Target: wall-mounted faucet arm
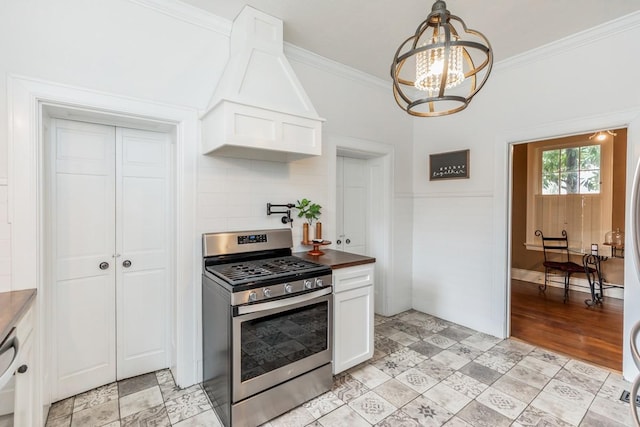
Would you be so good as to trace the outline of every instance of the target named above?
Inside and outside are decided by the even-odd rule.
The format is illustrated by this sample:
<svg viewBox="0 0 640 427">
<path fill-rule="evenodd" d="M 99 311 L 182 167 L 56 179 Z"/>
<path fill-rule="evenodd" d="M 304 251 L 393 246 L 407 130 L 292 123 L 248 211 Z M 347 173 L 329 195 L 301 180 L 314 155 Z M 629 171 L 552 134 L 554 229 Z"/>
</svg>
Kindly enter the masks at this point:
<svg viewBox="0 0 640 427">
<path fill-rule="evenodd" d="M 267 215 L 276 214 L 286 214 L 281 218 L 281 222 L 284 224 L 290 223 L 293 229 L 293 220 L 291 216 L 291 208 L 295 208 L 295 205 L 291 203 L 285 204 L 275 204 L 267 203 Z M 274 210 L 273 208 L 279 208 L 278 210 Z"/>
</svg>

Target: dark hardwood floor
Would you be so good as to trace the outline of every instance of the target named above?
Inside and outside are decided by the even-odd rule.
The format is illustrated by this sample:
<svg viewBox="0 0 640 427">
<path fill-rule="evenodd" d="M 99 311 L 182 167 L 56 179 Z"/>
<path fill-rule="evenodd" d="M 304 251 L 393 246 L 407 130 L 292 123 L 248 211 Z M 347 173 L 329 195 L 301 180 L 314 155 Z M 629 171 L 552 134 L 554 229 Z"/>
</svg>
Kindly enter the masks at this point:
<svg viewBox="0 0 640 427">
<path fill-rule="evenodd" d="M 623 300 L 610 298 L 605 298 L 604 303 L 595 307 L 587 308 L 584 301 L 590 294 L 571 291 L 568 302 L 563 304 L 563 289 L 548 287 L 546 292 L 540 292 L 537 284 L 512 279 L 511 296 L 511 336 L 529 343 L 538 346 L 618 371 L 622 371 L 623 327 Z"/>
</svg>

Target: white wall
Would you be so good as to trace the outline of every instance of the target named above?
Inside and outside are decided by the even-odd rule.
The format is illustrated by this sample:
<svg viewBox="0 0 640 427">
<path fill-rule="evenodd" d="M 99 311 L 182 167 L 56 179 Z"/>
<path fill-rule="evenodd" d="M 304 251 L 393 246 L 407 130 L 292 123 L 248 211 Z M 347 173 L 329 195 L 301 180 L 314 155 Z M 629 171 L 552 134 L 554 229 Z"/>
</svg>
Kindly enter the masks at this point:
<svg viewBox="0 0 640 427">
<path fill-rule="evenodd" d="M 320 116 L 326 119 L 323 130 L 326 136 L 342 136 L 361 139 L 392 146 L 394 152 L 392 200 L 392 230 L 390 278 L 387 284 L 387 314 L 395 314 L 411 308 L 411 292 L 413 201 L 410 196 L 412 191 L 412 122 L 411 117 L 398 108 L 393 98 L 390 82 L 383 82 L 337 64 L 324 61 L 320 64 L 308 58 L 304 60 L 290 54 L 293 67 L 311 99 Z M 331 215 L 330 232 L 334 232 L 335 212 L 329 212 Z M 332 170 L 335 170 L 335 158 L 325 158 L 325 162 L 334 162 Z M 336 204 L 330 202 L 329 207 Z"/>
<path fill-rule="evenodd" d="M 206 105 L 215 85 L 215 77 L 222 72 L 222 60 L 218 57 L 226 55 L 227 38 L 206 28 L 181 21 L 126 0 L 115 0 L 110 2 L 69 0 L 59 1 L 31 0 L 27 1 L 9 0 L 0 3 L 0 78 L 4 83 L 0 85 L 0 193 L 0 291 L 23 288 L 24 284 L 12 283 L 8 280 L 10 273 L 10 225 L 6 223 L 7 213 L 8 140 L 7 81 L 9 75 L 18 75 L 161 103 L 195 107 Z M 14 239 L 22 238 L 17 234 Z"/>
<path fill-rule="evenodd" d="M 634 115 L 618 111 L 640 110 L 640 88 L 635 84 L 640 58 L 634 54 L 640 34 L 640 13 L 585 34 L 580 34 L 497 65 L 484 88 L 464 112 L 443 118 L 415 120 L 414 133 L 414 189 L 415 193 L 413 282 L 414 308 L 499 336 L 506 332 L 506 317 L 508 249 L 507 214 L 508 202 L 508 142 L 537 139 L 616 125 Z M 470 179 L 445 182 L 429 182 L 427 176 L 428 154 L 470 148 Z M 638 277 L 627 282 L 625 325 L 626 335 L 632 318 L 640 319 L 640 312 L 628 309 L 639 301 Z M 629 148 L 632 153 L 640 143 L 640 135 L 629 133 Z M 630 260 L 625 260 L 627 273 L 635 271 Z M 630 165 L 629 187 L 635 166 L 633 159 Z M 625 373 L 629 365 L 628 353 L 625 357 Z"/>
<path fill-rule="evenodd" d="M 0 13 L 0 49 L 3 53 L 0 65 L 0 79 L 13 74 L 170 104 L 204 109 L 208 103 L 227 58 L 229 21 L 209 15 L 208 27 L 182 21 L 145 7 L 133 1 L 113 0 L 108 2 L 71 0 L 52 2 L 44 0 L 20 1 L 2 2 Z M 266 217 L 266 202 L 283 203 L 306 197 L 327 206 L 326 163 L 333 160 L 323 157 L 303 160 L 286 164 L 202 156 L 199 161 L 198 232 L 282 226 L 278 216 Z M 291 61 L 319 113 L 327 120 L 322 131 L 396 145 L 399 164 L 407 164 L 410 157 L 411 132 L 410 121 L 388 102 L 390 89 L 365 76 L 361 79 L 341 76 L 340 66 L 331 63 L 332 73 L 322 69 L 322 59 L 318 58 L 312 65 Z M 0 184 L 6 184 L 7 168 L 7 134 L 0 134 Z M 8 282 L 2 280 L 7 253 L 1 249 L 9 237 L 0 226 L 0 290 L 8 290 Z M 410 192 L 411 177 L 410 168 L 398 167 L 399 177 L 396 181 L 397 191 Z M 7 129 L 6 85 L 0 85 L 0 128 Z M 326 218 L 322 218 L 328 235 L 334 226 Z M 296 221 L 294 229 L 298 242 L 301 221 Z M 6 191 L 0 193 L 0 208 L 6 201 Z M 218 31 L 212 29 L 219 20 Z"/>
<path fill-rule="evenodd" d="M 411 119 L 392 103 L 391 87 L 367 76 L 358 76 L 353 71 L 313 56 L 301 56 L 297 50 L 289 47 L 291 64 L 321 117 L 327 119 L 323 126 L 324 141 L 330 136 L 341 135 L 394 146 L 394 205 L 399 205 L 392 219 L 395 240 L 393 244 L 393 278 L 390 282 L 389 294 L 393 296 L 389 303 L 390 314 L 395 314 L 411 307 L 411 244 L 410 239 L 412 204 L 410 199 L 402 196 L 411 192 L 412 177 L 411 170 L 405 166 L 411 164 Z M 328 200 L 330 193 L 328 171 L 335 170 L 335 157 L 325 149 L 322 156 L 287 163 L 283 163 L 204 156 L 199 159 L 199 232 L 281 227 L 280 215 L 265 216 L 266 203 L 289 203 L 307 197 L 322 206 L 323 237 L 334 241 L 335 231 L 335 200 Z M 294 218 L 294 251 L 302 251 L 310 249 L 300 245 L 302 219 Z"/>
<path fill-rule="evenodd" d="M 230 22 L 189 8 L 182 3 L 158 2 L 160 9 L 147 7 L 153 0 L 112 0 L 108 2 L 80 0 L 10 0 L 0 2 L 0 78 L 5 83 L 12 74 L 162 104 L 188 107 L 203 110 L 208 103 L 227 59 Z M 394 109 L 389 87 L 367 76 L 356 78 L 354 72 L 318 58 L 302 61 L 305 55 L 298 53 L 292 63 L 318 112 L 327 119 L 324 128 L 326 134 L 341 135 L 393 145 L 396 159 L 395 197 L 402 197 L 402 208 L 393 219 L 395 229 L 394 250 L 403 267 L 393 279 L 394 292 L 393 313 L 410 308 L 411 243 L 404 238 L 411 235 L 412 200 L 405 196 L 411 192 L 411 120 Z M 198 156 L 196 229 L 193 236 L 193 248 L 200 248 L 200 233 L 236 229 L 282 227 L 279 215 L 267 217 L 266 202 L 283 203 L 306 197 L 324 205 L 329 205 L 328 165 L 336 159 L 326 155 L 289 163 Z M 9 159 L 7 152 L 8 94 L 6 84 L 0 84 L 0 236 L 0 292 L 23 288 L 24 284 L 10 282 L 11 239 L 21 239 L 19 235 L 11 236 L 11 226 L 7 222 L 7 180 Z M 199 283 L 185 284 L 196 295 L 193 308 L 193 325 L 199 324 Z M 334 225 L 330 214 L 322 219 L 326 233 L 332 233 Z M 300 241 L 301 220 L 294 222 L 294 241 Z M 184 342 L 198 358 L 200 342 Z M 172 3 L 178 10 L 180 19 L 162 7 Z M 296 245 L 295 250 L 307 249 Z"/>
</svg>

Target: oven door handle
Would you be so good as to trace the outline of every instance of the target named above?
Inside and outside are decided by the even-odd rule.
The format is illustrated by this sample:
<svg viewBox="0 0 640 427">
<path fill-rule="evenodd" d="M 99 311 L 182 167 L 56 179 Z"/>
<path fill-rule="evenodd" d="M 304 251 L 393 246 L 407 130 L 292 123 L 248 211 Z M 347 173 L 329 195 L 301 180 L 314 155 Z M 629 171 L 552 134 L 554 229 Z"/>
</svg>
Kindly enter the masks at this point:
<svg viewBox="0 0 640 427">
<path fill-rule="evenodd" d="M 265 311 L 273 309 L 285 307 L 314 299 L 332 293 L 332 288 L 328 287 L 326 288 L 301 295 L 263 303 L 242 306 L 238 307 L 238 315 L 242 315 Z"/>
</svg>

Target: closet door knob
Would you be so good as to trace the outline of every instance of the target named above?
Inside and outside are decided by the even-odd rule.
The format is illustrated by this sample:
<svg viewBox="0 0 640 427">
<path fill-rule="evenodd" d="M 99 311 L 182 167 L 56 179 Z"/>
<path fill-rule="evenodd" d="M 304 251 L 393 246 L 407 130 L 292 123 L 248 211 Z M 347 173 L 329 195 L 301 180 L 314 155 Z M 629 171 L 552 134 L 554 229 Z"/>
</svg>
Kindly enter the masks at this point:
<svg viewBox="0 0 640 427">
<path fill-rule="evenodd" d="M 107 262 L 102 262 L 99 264 L 99 268 L 102 270 L 105 270 L 109 268 L 109 263 Z"/>
<path fill-rule="evenodd" d="M 350 239 L 346 239 L 345 243 L 346 241 L 346 244 L 350 244 L 351 240 L 350 242 Z"/>
<path fill-rule="evenodd" d="M 125 260 L 126 261 L 123 261 L 122 265 L 124 266 L 122 267 L 129 268 L 132 264 L 133 263 L 129 260 Z"/>
</svg>

